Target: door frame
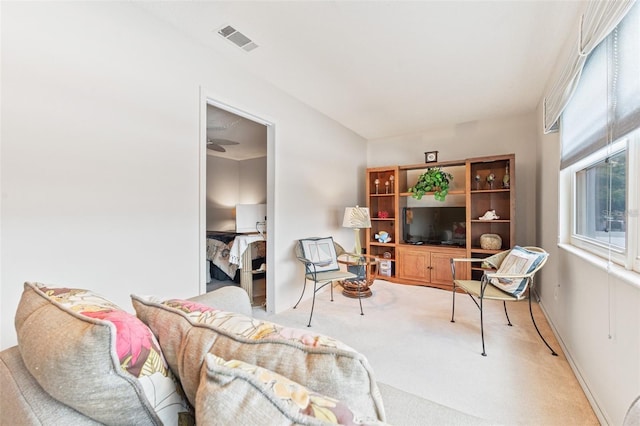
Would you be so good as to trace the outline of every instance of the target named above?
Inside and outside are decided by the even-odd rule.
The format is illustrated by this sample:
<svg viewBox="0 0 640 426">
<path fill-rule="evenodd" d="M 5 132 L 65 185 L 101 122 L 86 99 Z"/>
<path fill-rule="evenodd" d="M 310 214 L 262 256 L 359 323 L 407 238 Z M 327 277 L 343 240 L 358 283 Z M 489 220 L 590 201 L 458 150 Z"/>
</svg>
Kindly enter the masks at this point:
<svg viewBox="0 0 640 426">
<path fill-rule="evenodd" d="M 273 120 L 267 118 L 263 115 L 249 112 L 249 108 L 234 107 L 231 102 L 223 101 L 221 97 L 206 88 L 200 87 L 200 132 L 199 155 L 199 224 L 198 228 L 199 256 L 198 260 L 199 270 L 199 288 L 200 294 L 206 293 L 207 264 L 206 259 L 206 197 L 207 161 L 207 105 L 211 105 L 266 126 L 267 140 L 267 223 L 266 233 L 268 237 L 266 243 L 267 248 L 266 297 L 266 312 L 275 313 L 275 284 L 273 263 L 275 240 L 275 172 L 275 124 Z"/>
</svg>

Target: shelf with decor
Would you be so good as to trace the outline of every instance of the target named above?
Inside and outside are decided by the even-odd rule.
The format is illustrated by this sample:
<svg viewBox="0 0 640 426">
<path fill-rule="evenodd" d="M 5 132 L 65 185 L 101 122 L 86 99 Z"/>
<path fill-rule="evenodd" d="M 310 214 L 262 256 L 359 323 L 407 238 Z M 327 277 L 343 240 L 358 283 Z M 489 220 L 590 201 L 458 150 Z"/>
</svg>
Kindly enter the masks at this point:
<svg viewBox="0 0 640 426">
<path fill-rule="evenodd" d="M 468 219 L 467 223 L 468 257 L 484 258 L 515 246 L 515 154 L 503 155 L 469 159 L 467 168 L 468 174 L 467 179 L 470 189 L 468 193 Z M 477 279 L 487 270 L 480 267 L 472 267 L 471 272 L 472 278 Z"/>
<path fill-rule="evenodd" d="M 365 235 L 366 245 L 366 253 L 380 259 L 378 274 L 387 279 L 394 279 L 396 274 L 396 243 L 398 234 L 398 167 L 391 167 L 367 168 L 366 192 L 367 196 L 367 206 L 370 212 L 371 222 L 371 228 L 366 229 Z"/>
<path fill-rule="evenodd" d="M 449 190 L 447 195 L 465 195 L 465 191 L 463 190 Z M 398 195 L 401 197 L 411 197 L 413 194 L 410 192 L 403 192 Z M 425 196 L 433 196 L 435 192 L 427 192 L 426 191 Z"/>
<path fill-rule="evenodd" d="M 401 238 L 398 243 L 414 244 L 419 243 L 425 244 L 429 241 L 436 240 L 445 243 L 452 243 L 453 229 L 431 229 L 421 222 L 431 219 L 431 215 L 448 214 L 446 215 L 457 214 L 456 220 L 464 230 L 466 222 L 466 166 L 465 161 L 451 161 L 447 162 L 420 164 L 400 167 L 400 180 L 401 184 L 399 198 L 399 207 L 398 214 L 400 222 L 399 226 Z M 429 191 L 417 195 L 418 183 L 429 169 L 438 169 L 450 176 L 448 190 L 443 200 L 435 200 L 434 191 Z M 464 231 L 462 235 L 458 235 L 456 241 L 458 247 L 464 247 Z M 451 230 L 451 235 L 447 232 Z M 414 191 L 410 191 L 412 187 Z"/>
</svg>

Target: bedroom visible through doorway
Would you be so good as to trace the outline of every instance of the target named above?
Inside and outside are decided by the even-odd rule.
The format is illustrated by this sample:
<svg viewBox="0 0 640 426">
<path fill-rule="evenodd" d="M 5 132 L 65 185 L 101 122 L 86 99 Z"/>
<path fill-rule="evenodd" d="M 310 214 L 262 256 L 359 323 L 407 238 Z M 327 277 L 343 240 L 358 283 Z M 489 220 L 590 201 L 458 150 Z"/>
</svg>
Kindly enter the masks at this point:
<svg viewBox="0 0 640 426">
<path fill-rule="evenodd" d="M 243 287 L 252 298 L 252 305 L 266 307 L 267 285 L 266 281 L 267 247 L 266 239 L 267 201 L 267 150 L 268 126 L 211 104 L 207 101 L 206 122 L 206 249 L 207 291 L 230 285 Z"/>
</svg>

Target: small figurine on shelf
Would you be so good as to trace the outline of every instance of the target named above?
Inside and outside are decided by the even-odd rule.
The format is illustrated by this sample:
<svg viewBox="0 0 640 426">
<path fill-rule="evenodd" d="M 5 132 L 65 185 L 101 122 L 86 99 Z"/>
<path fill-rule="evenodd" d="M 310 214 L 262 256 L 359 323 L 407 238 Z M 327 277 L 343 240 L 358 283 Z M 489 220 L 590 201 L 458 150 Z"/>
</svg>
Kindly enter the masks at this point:
<svg viewBox="0 0 640 426">
<path fill-rule="evenodd" d="M 375 239 L 379 241 L 377 242 L 383 243 L 387 243 L 391 241 L 391 236 L 386 231 L 382 231 L 380 232 L 375 234 Z"/>
<path fill-rule="evenodd" d="M 389 214 L 388 211 L 384 210 L 382 210 L 378 212 L 378 218 L 384 219 L 389 218 Z"/>
<path fill-rule="evenodd" d="M 375 179 L 374 181 L 375 187 L 375 194 L 378 194 L 380 180 L 379 179 Z"/>
<path fill-rule="evenodd" d="M 394 189 L 394 175 L 390 175 L 389 179 L 390 183 L 391 190 L 393 193 Z"/>
<path fill-rule="evenodd" d="M 478 218 L 480 220 L 496 220 L 500 218 L 498 215 L 497 215 L 495 210 L 487 210 L 484 215 Z"/>
<path fill-rule="evenodd" d="M 510 182 L 509 169 L 509 165 L 507 164 L 505 168 L 505 174 L 503 178 L 503 188 L 507 189 L 510 188 Z"/>
<path fill-rule="evenodd" d="M 495 175 L 494 173 L 490 173 L 487 177 L 487 181 L 489 189 L 493 189 L 493 184 L 495 180 Z"/>
<path fill-rule="evenodd" d="M 389 194 L 389 181 L 385 181 L 385 193 L 388 194 Z"/>
<path fill-rule="evenodd" d="M 479 190 L 480 188 L 480 182 L 481 178 L 479 174 L 476 174 L 475 178 L 476 188 L 474 189 Z"/>
</svg>

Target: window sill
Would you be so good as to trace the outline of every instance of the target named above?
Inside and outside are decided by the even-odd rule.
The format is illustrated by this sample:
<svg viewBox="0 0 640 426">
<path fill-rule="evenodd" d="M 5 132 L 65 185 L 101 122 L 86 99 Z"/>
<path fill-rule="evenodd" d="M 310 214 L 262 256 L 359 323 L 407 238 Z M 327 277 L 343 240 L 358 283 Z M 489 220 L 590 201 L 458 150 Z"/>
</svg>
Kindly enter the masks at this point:
<svg viewBox="0 0 640 426">
<path fill-rule="evenodd" d="M 559 243 L 558 247 L 563 250 L 568 252 L 605 271 L 609 270 L 607 260 L 567 243 Z M 610 271 L 611 275 L 623 281 L 636 289 L 640 290 L 640 274 L 632 270 L 628 270 L 617 264 L 611 262 Z"/>
</svg>

